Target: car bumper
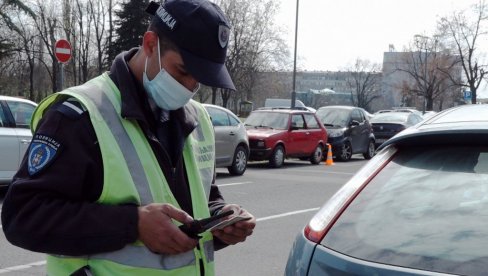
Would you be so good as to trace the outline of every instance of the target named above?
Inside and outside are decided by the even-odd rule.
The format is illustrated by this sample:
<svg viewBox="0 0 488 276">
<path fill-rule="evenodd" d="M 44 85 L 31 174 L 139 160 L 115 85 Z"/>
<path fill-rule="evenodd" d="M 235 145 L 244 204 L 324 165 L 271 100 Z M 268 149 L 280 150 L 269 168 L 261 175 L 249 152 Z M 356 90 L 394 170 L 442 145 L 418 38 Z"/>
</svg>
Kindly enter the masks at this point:
<svg viewBox="0 0 488 276">
<path fill-rule="evenodd" d="M 250 151 L 249 161 L 256 161 L 267 160 L 271 156 L 272 150 L 273 149 L 255 149 L 251 148 Z"/>
<path fill-rule="evenodd" d="M 308 275 L 309 266 L 311 261 L 316 244 L 306 239 L 302 230 L 297 236 L 290 252 L 287 262 L 285 270 L 285 276 Z"/>
</svg>

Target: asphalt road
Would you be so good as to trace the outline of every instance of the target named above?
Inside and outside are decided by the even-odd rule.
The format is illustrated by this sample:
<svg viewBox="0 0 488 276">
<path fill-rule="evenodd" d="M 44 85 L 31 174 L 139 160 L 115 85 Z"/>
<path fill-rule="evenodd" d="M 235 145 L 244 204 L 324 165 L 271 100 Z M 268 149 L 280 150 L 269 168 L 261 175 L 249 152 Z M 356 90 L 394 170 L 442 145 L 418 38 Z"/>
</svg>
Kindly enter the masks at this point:
<svg viewBox="0 0 488 276">
<path fill-rule="evenodd" d="M 228 174 L 226 169 L 217 169 L 217 182 L 227 202 L 239 204 L 255 215 L 258 222 L 253 235 L 245 242 L 216 252 L 216 275 L 246 276 L 251 275 L 283 275 L 288 255 L 296 236 L 323 203 L 349 179 L 366 161 L 358 154 L 348 163 L 336 162 L 333 166 L 317 165 L 312 165 L 308 162 L 288 160 L 282 168 L 276 169 L 268 168 L 266 162 L 251 163 L 243 176 L 233 177 Z M 0 237 L 0 275 L 45 275 L 45 258 L 43 254 L 30 252 L 11 245 L 7 242 L 2 230 Z M 3 200 L 3 190 L 0 194 L 0 205 Z"/>
</svg>

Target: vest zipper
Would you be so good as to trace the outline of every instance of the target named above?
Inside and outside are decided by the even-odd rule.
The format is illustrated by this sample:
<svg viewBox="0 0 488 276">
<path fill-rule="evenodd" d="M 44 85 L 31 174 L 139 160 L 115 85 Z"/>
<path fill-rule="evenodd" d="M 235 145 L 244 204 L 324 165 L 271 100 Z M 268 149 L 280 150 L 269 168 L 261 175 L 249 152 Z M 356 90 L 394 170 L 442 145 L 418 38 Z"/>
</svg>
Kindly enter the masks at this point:
<svg viewBox="0 0 488 276">
<path fill-rule="evenodd" d="M 200 270 L 200 275 L 203 276 L 205 275 L 205 268 L 201 254 L 201 249 L 200 244 L 197 244 L 197 249 L 198 251 L 197 256 L 199 264 Z"/>
</svg>

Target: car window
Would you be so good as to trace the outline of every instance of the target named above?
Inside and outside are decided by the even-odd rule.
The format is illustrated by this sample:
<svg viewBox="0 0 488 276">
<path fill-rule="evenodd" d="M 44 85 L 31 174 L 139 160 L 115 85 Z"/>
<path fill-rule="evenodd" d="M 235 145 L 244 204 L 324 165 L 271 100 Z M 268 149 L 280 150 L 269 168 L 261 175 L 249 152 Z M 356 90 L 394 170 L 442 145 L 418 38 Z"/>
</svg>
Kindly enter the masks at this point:
<svg viewBox="0 0 488 276">
<path fill-rule="evenodd" d="M 213 126 L 229 126 L 230 124 L 230 122 L 228 114 L 224 111 L 217 109 L 209 107 L 207 107 L 207 110 L 211 118 Z"/>
<path fill-rule="evenodd" d="M 7 125 L 6 116 L 3 109 L 3 107 L 0 103 L 0 127 L 5 127 Z"/>
<path fill-rule="evenodd" d="M 288 125 L 289 115 L 288 113 L 272 112 L 263 112 L 252 112 L 246 120 L 245 125 L 249 127 L 268 127 L 276 129 L 288 129 Z"/>
<path fill-rule="evenodd" d="M 316 129 L 320 128 L 318 123 L 317 120 L 314 115 L 310 114 L 304 114 L 305 119 L 307 128 L 310 129 Z"/>
<path fill-rule="evenodd" d="M 34 112 L 35 106 L 32 105 L 27 103 L 14 101 L 7 101 L 7 105 L 8 105 L 13 116 L 17 127 L 22 128 L 28 128 L 30 127 L 30 123 L 33 112 Z"/>
<path fill-rule="evenodd" d="M 229 115 L 228 117 L 229 117 L 231 127 L 232 126 L 236 126 L 240 124 L 241 122 L 241 121 L 237 119 L 232 116 Z"/>
<path fill-rule="evenodd" d="M 345 126 L 348 124 L 349 120 L 350 112 L 349 110 L 342 109 L 322 108 L 324 109 L 319 109 L 316 113 L 317 116 L 325 126 Z"/>
<path fill-rule="evenodd" d="M 301 129 L 305 128 L 305 123 L 302 115 L 300 114 L 296 114 L 292 115 L 292 125 L 290 126 Z"/>
<path fill-rule="evenodd" d="M 362 122 L 364 121 L 363 117 L 362 117 L 360 112 L 358 112 L 360 111 L 356 109 L 352 111 L 351 116 L 351 120 L 354 120 L 361 123 Z"/>
<path fill-rule="evenodd" d="M 406 122 L 408 117 L 409 117 L 410 113 L 402 112 L 387 112 L 385 113 L 381 113 L 376 115 L 371 119 L 371 123 L 394 122 Z"/>
<path fill-rule="evenodd" d="M 371 181 L 343 213 L 329 231 L 322 242 L 327 247 L 353 257 L 379 263 L 385 263 L 425 270 L 465 275 L 484 275 L 486 271 L 486 262 L 488 258 L 485 239 L 488 235 L 486 220 L 488 216 L 488 147 L 469 146 L 431 147 L 410 147 L 406 150 L 400 150 L 391 162 L 377 175 Z"/>
</svg>

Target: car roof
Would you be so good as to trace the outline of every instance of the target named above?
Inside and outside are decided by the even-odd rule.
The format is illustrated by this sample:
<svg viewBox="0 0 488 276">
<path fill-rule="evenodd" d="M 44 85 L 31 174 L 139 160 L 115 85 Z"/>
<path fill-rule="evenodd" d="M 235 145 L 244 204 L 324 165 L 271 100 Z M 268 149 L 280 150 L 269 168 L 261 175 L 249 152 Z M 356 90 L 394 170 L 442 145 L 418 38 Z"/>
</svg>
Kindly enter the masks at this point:
<svg viewBox="0 0 488 276">
<path fill-rule="evenodd" d="M 202 105 L 205 107 L 210 107 L 224 111 L 227 113 L 231 114 L 232 115 L 236 118 L 238 119 L 238 116 L 230 110 L 221 106 L 210 104 L 203 103 Z"/>
<path fill-rule="evenodd" d="M 338 105 L 332 105 L 330 106 L 323 106 L 318 109 L 322 109 L 333 108 L 346 109 L 354 109 L 359 107 L 352 106 Z"/>
<path fill-rule="evenodd" d="M 269 112 L 288 113 L 305 113 L 314 114 L 314 113 L 304 108 L 295 108 L 295 109 L 284 107 L 263 107 L 265 108 L 260 108 L 253 111 L 251 112 Z"/>
<path fill-rule="evenodd" d="M 406 129 L 381 145 L 378 149 L 381 149 L 389 145 L 393 144 L 401 146 L 422 145 L 438 145 L 445 144 L 468 145 L 474 144 L 479 145 L 485 145 L 488 138 L 488 105 L 463 105 L 448 109 L 438 113 L 414 126 Z"/>
<path fill-rule="evenodd" d="M 37 105 L 36 103 L 30 100 L 22 98 L 17 97 L 7 96 L 0 95 L 0 100 L 7 100 L 11 101 L 24 102 L 32 104 Z"/>
</svg>

